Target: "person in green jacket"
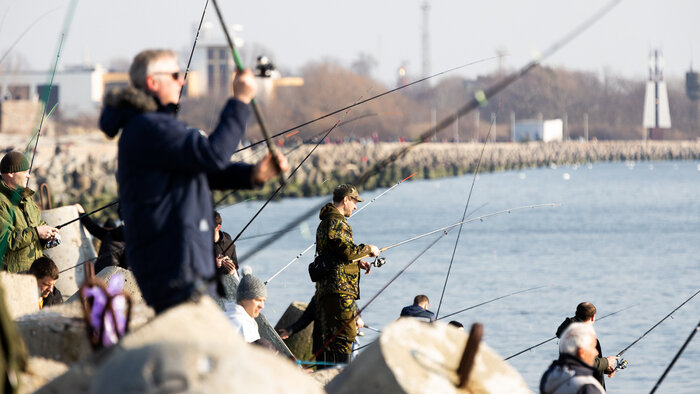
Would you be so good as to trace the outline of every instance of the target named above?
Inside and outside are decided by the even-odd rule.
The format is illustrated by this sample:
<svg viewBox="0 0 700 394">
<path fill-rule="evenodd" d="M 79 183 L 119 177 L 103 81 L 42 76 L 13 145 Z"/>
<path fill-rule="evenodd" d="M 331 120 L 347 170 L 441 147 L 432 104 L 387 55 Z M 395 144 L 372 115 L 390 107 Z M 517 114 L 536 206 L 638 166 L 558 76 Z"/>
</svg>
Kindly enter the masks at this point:
<svg viewBox="0 0 700 394">
<path fill-rule="evenodd" d="M 376 245 L 355 244 L 353 240 L 352 229 L 346 220 L 356 208 L 357 203 L 363 201 L 353 185 L 343 184 L 336 187 L 333 194 L 333 202 L 325 205 L 320 212 L 321 222 L 317 228 L 316 239 L 316 250 L 318 255 L 331 264 L 333 268 L 330 273 L 316 283 L 316 292 L 317 298 L 316 316 L 320 324 L 323 345 L 331 341 L 316 360 L 334 363 L 345 363 L 349 361 L 352 345 L 357 332 L 357 307 L 355 302 L 360 296 L 359 282 L 361 268 L 369 273 L 371 264 L 361 258 L 379 255 L 379 250 Z"/>
<path fill-rule="evenodd" d="M 29 162 L 22 152 L 12 151 L 6 154 L 0 162 L 0 263 L 1 269 L 15 273 L 28 270 L 32 262 L 43 255 L 42 251 L 44 242 L 58 237 L 58 229 L 47 225 L 41 218 L 40 210 L 33 200 L 34 191 L 27 187 L 29 176 Z"/>
</svg>

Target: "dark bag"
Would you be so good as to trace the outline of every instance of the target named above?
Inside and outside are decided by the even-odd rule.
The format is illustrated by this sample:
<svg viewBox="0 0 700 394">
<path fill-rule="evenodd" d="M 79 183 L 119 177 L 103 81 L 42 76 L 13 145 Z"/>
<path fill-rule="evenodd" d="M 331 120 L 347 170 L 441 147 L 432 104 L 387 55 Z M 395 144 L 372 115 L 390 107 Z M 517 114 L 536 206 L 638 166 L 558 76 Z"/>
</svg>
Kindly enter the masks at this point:
<svg viewBox="0 0 700 394">
<path fill-rule="evenodd" d="M 321 255 L 315 257 L 314 261 L 310 263 L 308 268 L 310 279 L 311 277 L 312 282 L 317 282 L 322 279 L 329 275 L 333 268 L 333 264 L 323 259 Z"/>
</svg>

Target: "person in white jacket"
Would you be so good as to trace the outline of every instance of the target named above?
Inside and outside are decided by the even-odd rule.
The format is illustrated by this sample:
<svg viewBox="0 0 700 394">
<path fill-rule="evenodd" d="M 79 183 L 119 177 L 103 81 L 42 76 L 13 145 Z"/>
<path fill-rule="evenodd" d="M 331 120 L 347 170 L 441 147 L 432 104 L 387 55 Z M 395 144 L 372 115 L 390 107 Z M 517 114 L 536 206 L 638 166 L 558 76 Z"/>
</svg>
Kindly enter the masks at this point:
<svg viewBox="0 0 700 394">
<path fill-rule="evenodd" d="M 246 342 L 252 343 L 260 339 L 257 322 L 255 320 L 259 315 L 263 308 L 267 297 L 267 291 L 264 283 L 258 278 L 249 273 L 244 272 L 238 286 L 236 298 L 237 302 L 234 309 L 227 308 L 227 315 L 236 330 L 240 332 Z"/>
</svg>

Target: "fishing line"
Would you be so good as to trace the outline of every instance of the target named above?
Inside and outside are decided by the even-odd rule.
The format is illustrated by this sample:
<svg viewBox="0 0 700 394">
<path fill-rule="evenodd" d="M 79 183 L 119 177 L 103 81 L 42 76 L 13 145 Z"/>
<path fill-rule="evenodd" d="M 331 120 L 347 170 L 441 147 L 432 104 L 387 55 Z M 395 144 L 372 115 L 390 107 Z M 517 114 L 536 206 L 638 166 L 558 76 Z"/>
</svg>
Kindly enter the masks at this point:
<svg viewBox="0 0 700 394">
<path fill-rule="evenodd" d="M 626 347 L 615 356 L 619 357 L 622 356 L 626 351 L 637 343 L 653 330 L 674 313 L 693 298 L 700 293 L 700 289 L 673 310 L 643 334 L 629 345 Z M 620 362 L 618 362 L 619 367 Z"/>
<path fill-rule="evenodd" d="M 379 173 L 390 164 L 402 157 L 413 148 L 454 123 L 458 118 L 467 114 L 523 76 L 582 32 L 599 19 L 622 0 L 613 0 L 603 8 L 578 26 L 571 32 L 555 43 L 538 59 L 533 60 L 518 71 L 512 74 L 485 90 L 478 91 L 473 99 L 454 114 L 441 121 L 435 128 L 431 127 L 412 143 L 405 147 L 399 149 L 385 159 L 378 162 L 364 173 L 356 178 L 354 182 L 349 182 L 360 188 L 370 177 Z M 277 239 L 273 237 L 269 237 L 253 247 L 249 253 L 238 260 L 243 262 L 273 244 Z M 322 205 L 313 207 L 300 215 L 289 223 L 286 228 L 293 228 L 321 209 Z"/>
<path fill-rule="evenodd" d="M 183 79 L 185 83 L 184 83 L 180 90 L 178 101 L 177 110 L 179 113 L 179 105 L 184 89 L 191 63 L 196 46 L 207 8 L 208 6 L 209 0 L 206 0 L 205 4 L 199 23 L 194 40 L 194 41 L 189 57 Z"/>
<path fill-rule="evenodd" d="M 31 23 L 19 36 L 11 45 L 5 52 L 0 59 L 0 65 L 2 63 L 11 51 L 28 32 L 38 23 L 45 17 L 62 7 L 59 6 L 48 11 L 40 16 Z M 4 16 L 3 19 L 4 22 Z"/>
<path fill-rule="evenodd" d="M 537 344 L 525 349 L 510 356 L 504 359 L 506 361 L 528 351 L 536 348 L 557 338 L 558 337 L 554 336 Z M 636 304 L 616 311 L 603 316 L 599 318 L 596 318 L 596 322 L 624 311 L 639 305 L 640 304 Z"/>
<path fill-rule="evenodd" d="M 272 143 L 266 126 L 264 122 L 261 110 L 255 97 L 253 97 L 250 102 L 251 107 L 252 107 L 262 134 L 268 149 L 271 155 L 272 161 L 279 173 L 279 179 L 282 187 L 285 183 L 285 180 L 275 148 Z M 224 34 L 234 59 L 234 62 L 239 72 L 243 72 L 244 68 L 241 60 L 236 50 L 235 46 L 222 15 L 217 0 L 212 0 L 215 9 Z"/>
<path fill-rule="evenodd" d="M 418 173 L 414 171 L 414 173 L 405 178 L 398 182 L 390 188 L 381 193 L 373 198 L 368 202 L 351 214 L 350 218 L 354 217 L 357 214 L 373 203 L 378 199 L 400 185 L 402 183 Z M 300 253 L 277 272 L 264 282 L 264 285 L 268 283 L 273 279 L 280 274 L 285 270 L 292 264 L 297 261 L 307 252 L 315 245 L 315 242 L 308 246 L 305 250 Z"/>
<path fill-rule="evenodd" d="M 343 327 L 334 333 L 313 356 L 311 359 L 315 360 L 321 352 L 327 348 L 350 323 L 354 323 L 356 317 L 361 315 L 362 312 L 375 300 L 401 275 L 426 252 L 436 244 L 440 240 L 444 237 L 455 227 L 462 223 L 457 223 L 450 226 L 445 227 L 423 235 L 409 239 L 381 249 L 385 250 L 437 232 L 442 230 L 442 234 L 435 239 L 393 277 L 361 308 L 355 313 L 353 317 L 346 322 Z M 466 223 L 478 220 L 482 221 L 485 218 L 504 213 L 510 213 L 514 211 L 529 208 L 533 208 L 545 206 L 556 206 L 556 204 L 537 204 L 539 205 L 522 206 L 499 211 L 488 214 L 462 222 Z"/>
<path fill-rule="evenodd" d="M 501 107 L 500 101 L 498 104 L 496 115 L 494 116 L 490 125 L 479 156 L 469 192 L 468 197 L 463 214 L 462 219 L 463 221 L 465 219 L 474 187 L 479 171 L 484 152 L 490 136 L 492 128 L 496 122 L 498 113 Z M 460 225 L 450 261 L 436 313 L 436 319 L 438 319 L 444 295 L 451 271 L 457 247 L 459 243 L 463 225 Z"/>
<path fill-rule="evenodd" d="M 414 81 L 396 88 L 388 90 L 384 92 L 347 106 L 321 116 L 273 135 L 272 138 L 276 138 L 283 135 L 336 114 L 349 109 L 355 107 L 400 90 L 425 81 L 439 76 L 445 74 L 467 67 L 484 62 L 499 58 L 501 56 L 492 56 L 474 61 L 448 69 L 443 71 Z M 261 140 L 241 148 L 234 152 L 235 153 L 251 148 L 265 141 Z"/>
<path fill-rule="evenodd" d="M 551 285 L 544 285 L 540 286 L 534 287 L 527 289 L 518 291 L 505 295 L 494 298 L 469 307 L 440 317 L 436 317 L 436 320 L 441 320 L 461 313 L 475 308 L 479 306 L 485 305 L 498 300 L 511 296 L 518 294 L 536 290 L 548 287 L 551 287 Z"/>
<path fill-rule="evenodd" d="M 697 326 L 693 330 L 680 349 L 676 354 L 671 362 L 650 392 L 652 394 L 656 391 L 661 384 L 668 373 L 672 368 L 682 353 L 693 338 L 696 333 L 700 330 L 700 321 Z"/>
</svg>

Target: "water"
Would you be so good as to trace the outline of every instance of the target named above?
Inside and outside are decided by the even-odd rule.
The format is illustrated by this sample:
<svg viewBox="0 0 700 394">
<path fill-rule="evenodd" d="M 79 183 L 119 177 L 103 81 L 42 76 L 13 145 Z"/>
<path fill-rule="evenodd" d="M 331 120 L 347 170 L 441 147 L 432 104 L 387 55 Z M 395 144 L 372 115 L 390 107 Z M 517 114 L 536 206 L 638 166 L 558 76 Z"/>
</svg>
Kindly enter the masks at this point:
<svg viewBox="0 0 700 394">
<path fill-rule="evenodd" d="M 550 287 L 509 297 L 452 317 L 468 327 L 475 321 L 485 325 L 484 340 L 504 358 L 551 337 L 564 318 L 573 315 L 577 303 L 588 300 L 598 307 L 598 317 L 633 305 L 637 306 L 595 324 L 605 357 L 620 352 L 700 288 L 700 201 L 700 161 L 688 162 L 665 162 L 611 163 L 526 170 L 478 175 L 469 210 L 485 205 L 476 215 L 537 203 L 557 202 L 562 206 L 522 210 L 465 225 L 440 311 L 441 316 L 511 292 L 542 285 Z M 456 178 L 407 182 L 388 193 L 351 220 L 355 241 L 385 246 L 460 221 L 473 175 Z M 630 366 L 606 382 L 609 391 L 623 393 L 649 392 L 700 318 L 700 294 L 623 354 Z M 427 294 L 431 301 L 430 309 L 436 312 L 457 233 L 455 229 L 422 256 L 363 312 L 363 320 L 372 327 L 380 328 L 396 319 L 402 307 L 411 304 L 415 294 Z M 309 302 L 314 290 L 305 269 L 313 257 L 311 252 L 268 284 L 269 297 L 264 312 L 273 325 L 293 300 Z M 313 242 L 318 219 L 316 215 L 247 262 L 263 280 L 271 276 Z M 386 251 L 387 264 L 362 277 L 360 307 L 434 239 L 436 235 Z M 700 339 L 694 338 L 657 392 L 698 393 L 700 385 Z M 278 230 L 293 217 L 328 198 L 286 199 L 268 206 L 245 234 L 249 236 Z M 510 360 L 534 392 L 538 390 L 539 378 L 558 353 L 556 340 Z M 224 230 L 235 235 L 261 204 L 248 201 L 223 210 Z M 238 241 L 239 256 L 244 254 L 262 238 Z M 377 335 L 367 329 L 361 343 L 369 343 Z M 363 193 L 367 201 L 385 189 Z"/>
</svg>

